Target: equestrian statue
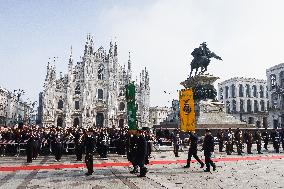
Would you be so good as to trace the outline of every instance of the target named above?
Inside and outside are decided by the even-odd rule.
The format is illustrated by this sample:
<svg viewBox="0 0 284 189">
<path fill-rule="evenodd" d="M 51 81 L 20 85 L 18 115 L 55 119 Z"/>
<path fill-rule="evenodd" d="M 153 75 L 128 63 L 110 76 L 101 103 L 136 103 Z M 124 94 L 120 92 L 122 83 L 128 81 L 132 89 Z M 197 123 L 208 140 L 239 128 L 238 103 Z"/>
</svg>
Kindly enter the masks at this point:
<svg viewBox="0 0 284 189">
<path fill-rule="evenodd" d="M 204 42 L 197 48 L 195 48 L 191 54 L 194 58 L 191 63 L 191 67 L 190 78 L 192 75 L 192 73 L 195 68 L 195 77 L 200 67 L 201 68 L 201 72 L 200 70 L 199 74 L 202 74 L 207 71 L 207 67 L 209 64 L 211 60 L 209 59 L 214 58 L 219 60 L 223 60 L 222 59 L 219 55 L 218 57 L 214 52 L 211 52 L 207 46 L 206 42 Z"/>
</svg>

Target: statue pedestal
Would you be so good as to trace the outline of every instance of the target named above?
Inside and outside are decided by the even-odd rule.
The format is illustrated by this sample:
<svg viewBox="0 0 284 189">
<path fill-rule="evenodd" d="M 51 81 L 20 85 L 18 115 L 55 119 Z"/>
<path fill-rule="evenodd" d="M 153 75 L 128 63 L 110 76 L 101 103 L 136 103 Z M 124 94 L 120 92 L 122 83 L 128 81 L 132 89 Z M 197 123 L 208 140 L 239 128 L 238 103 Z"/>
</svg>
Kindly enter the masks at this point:
<svg viewBox="0 0 284 189">
<path fill-rule="evenodd" d="M 215 81 L 220 78 L 209 74 L 201 74 L 188 78 L 180 84 L 187 88 L 193 88 L 194 98 L 196 122 L 196 128 L 246 128 L 247 124 L 234 117 L 234 116 L 225 112 L 225 107 L 224 103 L 222 103 L 216 100 L 217 92 L 213 85 Z"/>
</svg>

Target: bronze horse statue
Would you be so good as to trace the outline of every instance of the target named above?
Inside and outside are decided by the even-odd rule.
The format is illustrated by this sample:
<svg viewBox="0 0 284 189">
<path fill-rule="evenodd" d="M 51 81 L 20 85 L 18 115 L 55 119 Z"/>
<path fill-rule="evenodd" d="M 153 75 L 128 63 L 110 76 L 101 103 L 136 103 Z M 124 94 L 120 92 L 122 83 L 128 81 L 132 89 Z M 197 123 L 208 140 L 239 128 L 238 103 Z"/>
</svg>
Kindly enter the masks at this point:
<svg viewBox="0 0 284 189">
<path fill-rule="evenodd" d="M 194 50 L 191 54 L 194 58 L 191 63 L 191 67 L 190 78 L 192 75 L 192 73 L 195 68 L 195 76 L 196 76 L 199 69 L 200 67 L 201 69 L 201 70 L 199 74 L 203 74 L 206 70 L 207 72 L 207 68 L 210 63 L 210 59 L 213 58 L 220 60 L 222 60 L 222 58 L 221 57 L 216 55 L 215 53 L 210 51 L 207 47 L 206 42 L 203 42 L 200 46 L 200 47 L 194 49 Z"/>
</svg>

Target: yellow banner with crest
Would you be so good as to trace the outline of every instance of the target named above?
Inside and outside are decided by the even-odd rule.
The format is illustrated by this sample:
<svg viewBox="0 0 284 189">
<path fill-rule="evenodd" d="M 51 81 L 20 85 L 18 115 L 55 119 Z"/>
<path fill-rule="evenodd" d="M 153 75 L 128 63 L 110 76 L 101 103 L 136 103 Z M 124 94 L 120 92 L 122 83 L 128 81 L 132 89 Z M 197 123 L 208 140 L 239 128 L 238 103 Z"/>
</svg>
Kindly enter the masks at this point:
<svg viewBox="0 0 284 189">
<path fill-rule="evenodd" d="M 179 91 L 179 95 L 180 111 L 180 129 L 185 132 L 191 131 L 195 131 L 195 118 L 194 105 L 193 92 L 191 88 L 189 89 L 183 89 Z"/>
</svg>

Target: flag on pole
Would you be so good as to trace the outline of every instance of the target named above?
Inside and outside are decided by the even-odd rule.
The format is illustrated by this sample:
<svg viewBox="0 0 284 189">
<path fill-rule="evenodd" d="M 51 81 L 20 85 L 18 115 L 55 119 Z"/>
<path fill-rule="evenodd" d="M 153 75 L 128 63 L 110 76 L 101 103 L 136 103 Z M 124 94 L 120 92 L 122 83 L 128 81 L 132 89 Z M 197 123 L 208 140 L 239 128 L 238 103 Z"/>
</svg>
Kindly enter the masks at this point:
<svg viewBox="0 0 284 189">
<path fill-rule="evenodd" d="M 129 83 L 131 84 L 126 85 L 126 96 L 127 106 L 127 110 L 128 126 L 129 130 L 137 130 L 136 115 L 136 110 L 137 112 L 135 101 L 135 87 L 134 83 Z"/>
<path fill-rule="evenodd" d="M 180 91 L 179 92 L 180 112 L 180 128 L 181 130 L 186 132 L 191 131 L 195 131 L 195 118 L 194 105 L 193 92 L 191 88 L 189 89 L 183 89 Z"/>
</svg>

